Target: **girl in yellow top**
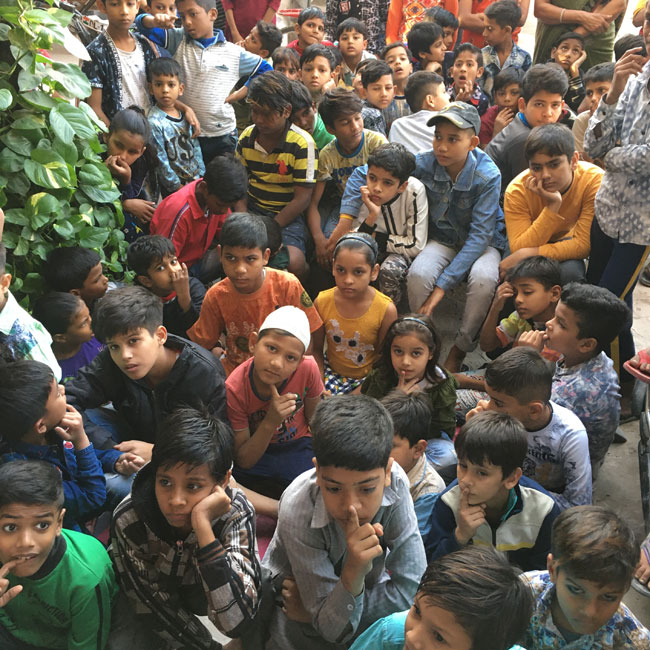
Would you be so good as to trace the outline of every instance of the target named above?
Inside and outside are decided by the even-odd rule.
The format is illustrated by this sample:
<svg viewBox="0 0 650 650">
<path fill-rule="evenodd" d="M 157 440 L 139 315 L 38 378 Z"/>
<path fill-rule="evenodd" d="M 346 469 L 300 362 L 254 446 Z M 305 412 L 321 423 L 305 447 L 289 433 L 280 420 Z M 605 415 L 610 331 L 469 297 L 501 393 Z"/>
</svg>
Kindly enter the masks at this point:
<svg viewBox="0 0 650 650">
<path fill-rule="evenodd" d="M 333 253 L 333 273 L 336 284 L 334 288 L 321 292 L 314 303 L 325 325 L 325 332 L 313 333 L 313 353 L 323 374 L 325 388 L 332 394 L 348 393 L 358 388 L 372 367 L 386 332 L 397 316 L 396 308 L 389 297 L 369 285 L 377 278 L 379 270 L 377 262 L 378 248 L 373 238 L 364 233 L 353 232 L 345 235 L 338 241 Z M 327 340 L 327 352 L 324 353 L 325 336 Z"/>
</svg>

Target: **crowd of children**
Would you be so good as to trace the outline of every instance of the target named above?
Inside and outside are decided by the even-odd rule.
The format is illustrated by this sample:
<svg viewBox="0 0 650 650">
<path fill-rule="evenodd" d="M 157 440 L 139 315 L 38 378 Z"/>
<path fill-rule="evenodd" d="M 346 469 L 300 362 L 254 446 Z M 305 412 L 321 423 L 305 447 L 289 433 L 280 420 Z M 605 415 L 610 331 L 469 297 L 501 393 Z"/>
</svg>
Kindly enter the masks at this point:
<svg viewBox="0 0 650 650">
<path fill-rule="evenodd" d="M 100 252 L 69 245 L 54 249 L 41 266 L 45 290 L 27 313 L 12 293 L 5 246 L 0 240 L 0 647 L 9 650 L 215 650 L 220 647 L 203 618 L 245 650 L 427 650 L 648 649 L 650 633 L 621 602 L 634 577 L 642 587 L 650 578 L 650 553 L 619 514 L 592 504 L 593 485 L 629 406 L 632 383 L 623 362 L 648 370 L 633 353 L 631 294 L 650 250 L 646 205 L 649 60 L 636 41 L 620 39 L 615 62 L 588 66 L 591 41 L 581 11 L 555 7 L 559 36 L 536 65 L 516 40 L 530 8 L 527 0 L 416 2 L 393 0 L 327 1 L 325 11 L 312 4 L 301 10 L 287 46 L 273 20 L 280 3 L 233 0 L 96 0 L 108 26 L 88 47 L 89 104 L 106 127 L 104 160 L 121 193 L 129 273 L 115 284 L 105 277 Z M 440 339 L 440 314 L 451 291 L 465 295 L 453 341 Z M 469 369 L 465 357 L 478 345 L 491 361 Z M 642 32 L 650 46 L 650 4 Z"/>
</svg>

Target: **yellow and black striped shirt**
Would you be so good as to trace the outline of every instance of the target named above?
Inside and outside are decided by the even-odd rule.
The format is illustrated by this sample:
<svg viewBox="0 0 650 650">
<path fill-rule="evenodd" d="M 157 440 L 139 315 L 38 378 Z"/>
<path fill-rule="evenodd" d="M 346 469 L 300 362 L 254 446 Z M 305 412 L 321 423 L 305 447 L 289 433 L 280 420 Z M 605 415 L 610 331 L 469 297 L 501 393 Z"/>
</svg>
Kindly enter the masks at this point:
<svg viewBox="0 0 650 650">
<path fill-rule="evenodd" d="M 243 131 L 237 146 L 237 154 L 247 170 L 249 181 L 248 197 L 249 203 L 265 212 L 277 214 L 293 199 L 294 184 L 307 187 L 314 185 L 318 162 L 317 149 L 312 137 L 309 133 L 288 122 L 283 143 L 268 153 L 256 142 L 257 128 L 254 124 Z"/>
</svg>

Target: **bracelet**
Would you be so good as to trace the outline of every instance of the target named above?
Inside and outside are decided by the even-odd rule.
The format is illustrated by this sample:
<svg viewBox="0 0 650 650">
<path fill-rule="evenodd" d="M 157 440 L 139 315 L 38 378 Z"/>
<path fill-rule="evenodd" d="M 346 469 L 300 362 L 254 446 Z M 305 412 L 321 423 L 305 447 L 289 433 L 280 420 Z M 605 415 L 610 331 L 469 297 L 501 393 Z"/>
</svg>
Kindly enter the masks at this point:
<svg viewBox="0 0 650 650">
<path fill-rule="evenodd" d="M 566 8 L 564 8 L 561 10 L 560 17 L 560 24 L 564 23 L 563 22 L 563 17 L 566 10 Z"/>
</svg>

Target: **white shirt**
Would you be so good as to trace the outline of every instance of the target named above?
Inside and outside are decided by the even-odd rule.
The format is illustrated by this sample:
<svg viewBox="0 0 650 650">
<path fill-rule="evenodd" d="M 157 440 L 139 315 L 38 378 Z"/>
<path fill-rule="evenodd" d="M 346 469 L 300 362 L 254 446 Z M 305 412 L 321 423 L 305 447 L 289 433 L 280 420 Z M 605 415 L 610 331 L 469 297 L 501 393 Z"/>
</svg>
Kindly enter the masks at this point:
<svg viewBox="0 0 650 650">
<path fill-rule="evenodd" d="M 428 127 L 426 122 L 434 116 L 437 112 L 426 110 L 421 110 L 417 112 L 397 119 L 392 124 L 389 134 L 389 142 L 399 143 L 403 145 L 415 155 L 419 152 L 432 149 L 434 126 Z"/>
<path fill-rule="evenodd" d="M 146 111 L 150 108 L 151 104 L 148 88 L 144 55 L 142 48 L 138 41 L 134 38 L 135 44 L 135 49 L 131 52 L 127 52 L 120 49 L 116 48 L 120 61 L 122 76 L 123 106 L 126 108 L 132 105 L 136 105 Z"/>
</svg>

